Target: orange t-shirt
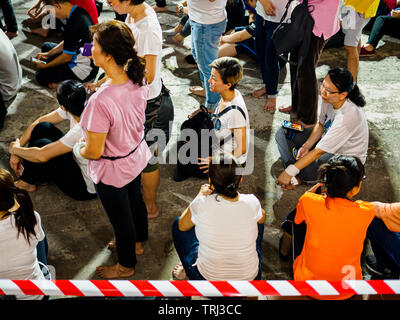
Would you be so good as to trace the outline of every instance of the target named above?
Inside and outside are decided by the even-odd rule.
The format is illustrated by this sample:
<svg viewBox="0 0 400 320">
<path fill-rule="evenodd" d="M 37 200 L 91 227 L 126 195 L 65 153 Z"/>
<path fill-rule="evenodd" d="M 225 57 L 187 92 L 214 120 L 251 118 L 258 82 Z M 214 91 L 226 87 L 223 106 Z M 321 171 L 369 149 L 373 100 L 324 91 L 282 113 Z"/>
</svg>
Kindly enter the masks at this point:
<svg viewBox="0 0 400 320">
<path fill-rule="evenodd" d="M 293 265 L 294 281 L 317 280 L 340 281 L 344 279 L 362 280 L 360 260 L 367 229 L 375 215 L 375 208 L 371 203 L 362 201 L 353 202 L 342 198 L 329 198 L 325 195 L 306 192 L 299 200 L 294 223 L 300 224 L 304 221 L 308 227 L 302 252 L 295 260 Z M 314 298 L 323 299 L 346 299 L 352 296 L 351 294 L 338 296 L 320 296 Z"/>
</svg>

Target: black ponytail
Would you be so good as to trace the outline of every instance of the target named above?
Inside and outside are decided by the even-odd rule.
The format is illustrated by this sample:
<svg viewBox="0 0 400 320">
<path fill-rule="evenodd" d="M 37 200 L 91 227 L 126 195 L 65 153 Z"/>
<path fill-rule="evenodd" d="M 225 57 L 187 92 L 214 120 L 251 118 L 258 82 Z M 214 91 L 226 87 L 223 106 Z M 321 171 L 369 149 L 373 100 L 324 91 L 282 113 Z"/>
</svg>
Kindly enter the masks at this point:
<svg viewBox="0 0 400 320">
<path fill-rule="evenodd" d="M 359 86 L 355 83 L 351 72 L 344 68 L 336 68 L 328 71 L 328 74 L 332 82 L 338 89 L 340 93 L 344 92 L 348 92 L 347 98 L 355 104 L 360 107 L 365 107 L 366 103 L 364 95 L 360 91 Z"/>
<path fill-rule="evenodd" d="M 16 227 L 18 231 L 18 237 L 21 232 L 29 244 L 31 236 L 36 236 L 35 227 L 37 223 L 31 199 L 27 191 L 15 187 L 13 177 L 7 170 L 0 168 L 0 211 L 8 211 L 5 215 L 5 217 L 14 214 Z M 16 211 L 10 212 L 9 210 L 13 208 L 16 203 L 20 206 Z"/>
<path fill-rule="evenodd" d="M 144 58 L 140 56 L 139 57 L 134 49 L 134 51 L 133 56 L 127 60 L 125 69 L 128 76 L 132 81 L 140 86 L 142 86 L 144 83 L 146 69 L 145 66 L 146 62 Z"/>
<path fill-rule="evenodd" d="M 364 176 L 365 171 L 364 166 L 358 157 L 344 156 L 333 156 L 327 163 L 320 166 L 319 171 L 319 180 L 324 183 L 327 196 L 333 198 L 346 198 L 348 192 L 357 186 L 359 186 Z"/>
<path fill-rule="evenodd" d="M 215 155 L 212 161 L 209 166 L 209 176 L 211 184 L 214 189 L 212 194 L 218 194 L 223 195 L 229 198 L 235 198 L 238 194 L 238 189 L 241 181 L 242 175 L 237 174 L 239 168 L 241 167 L 238 163 L 236 159 L 232 156 L 228 154 L 222 154 L 220 155 Z"/>
</svg>

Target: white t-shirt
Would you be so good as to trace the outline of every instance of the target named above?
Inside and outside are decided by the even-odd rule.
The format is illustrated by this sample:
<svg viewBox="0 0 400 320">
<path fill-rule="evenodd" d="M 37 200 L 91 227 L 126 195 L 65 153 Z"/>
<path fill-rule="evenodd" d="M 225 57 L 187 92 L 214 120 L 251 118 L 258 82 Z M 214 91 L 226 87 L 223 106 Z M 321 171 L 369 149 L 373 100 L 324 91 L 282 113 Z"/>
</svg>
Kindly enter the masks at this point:
<svg viewBox="0 0 400 320">
<path fill-rule="evenodd" d="M 192 221 L 195 225 L 195 232 L 199 241 L 198 256 L 196 263 L 199 271 L 205 279 L 210 281 L 217 280 L 252 280 L 257 276 L 259 269 L 259 261 L 256 249 L 256 241 L 258 234 L 258 228 L 257 223 L 262 217 L 262 212 L 259 200 L 253 194 L 239 194 L 238 201 L 232 202 L 214 194 L 207 196 L 199 195 L 194 199 L 190 205 L 190 209 L 192 217 Z"/>
<path fill-rule="evenodd" d="M 154 78 L 152 82 L 149 86 L 150 90 L 148 100 L 155 98 L 160 95 L 162 87 L 161 72 L 162 44 L 162 30 L 156 14 L 150 6 L 146 11 L 147 16 L 135 23 L 132 18 L 128 15 L 125 21 L 132 31 L 135 41 L 134 47 L 140 56 L 151 55 L 157 56 L 156 63 L 156 69 Z"/>
<path fill-rule="evenodd" d="M 187 6 L 188 10 L 189 18 L 193 21 L 200 24 L 215 24 L 220 22 L 226 19 L 227 17 L 226 9 L 225 8 L 227 0 L 217 0 L 213 1 L 205 0 L 187 0 Z"/>
<path fill-rule="evenodd" d="M 239 163 L 242 164 L 246 161 L 249 148 L 250 138 L 250 125 L 248 112 L 246 107 L 245 102 L 240 92 L 235 89 L 235 97 L 226 107 L 232 105 L 236 105 L 240 107 L 244 112 L 246 116 L 246 119 L 244 118 L 242 113 L 238 110 L 233 109 L 229 111 L 223 115 L 219 118 L 221 125 L 220 129 L 215 128 L 215 134 L 218 139 L 222 140 L 232 134 L 232 129 L 246 127 L 246 132 L 247 152 L 239 157 L 238 158 Z M 222 145 L 221 149 L 225 152 L 232 154 L 233 150 L 238 146 L 235 136 L 232 139 L 227 141 Z M 222 100 L 220 100 L 216 108 L 215 114 L 220 113 L 220 109 Z"/>
<path fill-rule="evenodd" d="M 62 119 L 69 120 L 70 125 L 70 129 L 64 136 L 60 138 L 60 142 L 69 148 L 73 149 L 76 144 L 82 139 L 83 135 L 82 129 L 79 123 L 77 123 L 71 114 L 65 111 L 60 108 L 56 110 Z M 88 175 L 87 170 L 88 172 L 88 160 L 80 156 L 80 154 L 73 152 L 73 156 L 75 161 L 76 161 L 80 168 L 85 182 L 87 187 L 87 191 L 92 194 L 96 193 L 95 191 L 93 182 Z"/>
<path fill-rule="evenodd" d="M 35 215 L 37 223 L 34 228 L 37 237 L 30 235 L 30 242 L 29 244 L 22 233 L 20 233 L 17 238 L 18 231 L 15 222 L 15 218 L 14 214 L 3 220 L 0 220 L 0 279 L 31 280 L 38 280 L 45 279 L 38 262 L 37 257 L 37 252 L 36 247 L 39 241 L 43 240 L 45 236 L 41 224 L 41 220 L 39 214 L 35 211 Z M 44 296 L 18 296 L 18 299 L 25 300 L 42 299 Z"/>
<path fill-rule="evenodd" d="M 266 14 L 263 6 L 260 1 L 257 1 L 256 8 L 256 13 L 262 17 L 263 19 L 267 21 L 279 23 L 286 9 L 286 6 L 288 2 L 287 0 L 270 0 L 273 5 L 275 8 L 275 16 L 271 16 Z M 299 2 L 295 0 L 290 5 L 285 22 L 291 17 L 291 14 L 295 6 L 299 4 Z"/>
<path fill-rule="evenodd" d="M 347 99 L 340 109 L 335 110 L 331 104 L 325 103 L 321 103 L 321 112 L 319 118 L 319 122 L 324 126 L 324 132 L 321 140 L 317 143 L 316 147 L 328 153 L 339 155 L 355 156 L 359 158 L 364 165 L 366 161 L 368 147 L 369 135 L 368 125 L 364 114 L 360 107 L 356 106 L 354 103 Z"/>
<path fill-rule="evenodd" d="M 2 95 L 4 101 L 8 101 L 14 97 L 17 93 L 21 86 L 22 80 L 22 71 L 15 48 L 9 39 L 0 28 L 0 92 Z"/>
</svg>

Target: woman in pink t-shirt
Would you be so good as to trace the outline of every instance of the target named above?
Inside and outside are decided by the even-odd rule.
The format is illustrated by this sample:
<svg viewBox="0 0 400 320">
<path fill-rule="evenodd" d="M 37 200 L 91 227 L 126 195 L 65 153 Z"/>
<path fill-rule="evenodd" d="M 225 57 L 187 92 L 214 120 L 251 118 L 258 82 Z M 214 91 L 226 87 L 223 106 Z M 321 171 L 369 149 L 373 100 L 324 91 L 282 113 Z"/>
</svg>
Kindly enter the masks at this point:
<svg viewBox="0 0 400 320">
<path fill-rule="evenodd" d="M 149 90 L 144 80 L 145 68 L 144 59 L 139 57 L 133 47 L 135 42 L 130 28 L 120 21 L 112 20 L 92 27 L 93 41 L 92 55 L 95 65 L 104 69 L 108 79 L 89 100 L 87 106 L 82 115 L 80 124 L 85 132 L 86 146 L 81 149 L 81 155 L 88 160 L 88 173 L 95 185 L 96 191 L 109 218 L 115 232 L 118 263 L 112 266 L 97 267 L 97 274 L 104 278 L 114 278 L 129 277 L 133 275 L 136 262 L 136 254 L 143 254 L 142 242 L 148 239 L 147 211 L 142 196 L 140 187 L 141 183 L 140 176 L 141 171 L 145 168 L 151 156 L 150 151 L 144 139 L 144 133 L 145 111 Z"/>
</svg>

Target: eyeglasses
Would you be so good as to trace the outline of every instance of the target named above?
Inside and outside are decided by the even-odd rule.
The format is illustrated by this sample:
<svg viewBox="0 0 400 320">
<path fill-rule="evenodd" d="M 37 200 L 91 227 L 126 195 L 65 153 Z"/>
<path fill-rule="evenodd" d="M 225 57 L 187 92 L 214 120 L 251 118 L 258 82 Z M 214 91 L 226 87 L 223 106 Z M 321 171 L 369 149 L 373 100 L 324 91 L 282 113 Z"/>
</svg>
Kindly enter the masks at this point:
<svg viewBox="0 0 400 320">
<path fill-rule="evenodd" d="M 337 92 L 330 91 L 329 88 L 325 87 L 322 82 L 320 86 L 320 91 L 322 91 L 322 90 L 326 91 L 328 95 L 339 93 L 341 93 L 337 91 Z"/>
<path fill-rule="evenodd" d="M 110 1 L 107 1 L 107 4 L 111 7 L 112 7 L 120 0 L 115 0 L 110 3 Z"/>
</svg>

